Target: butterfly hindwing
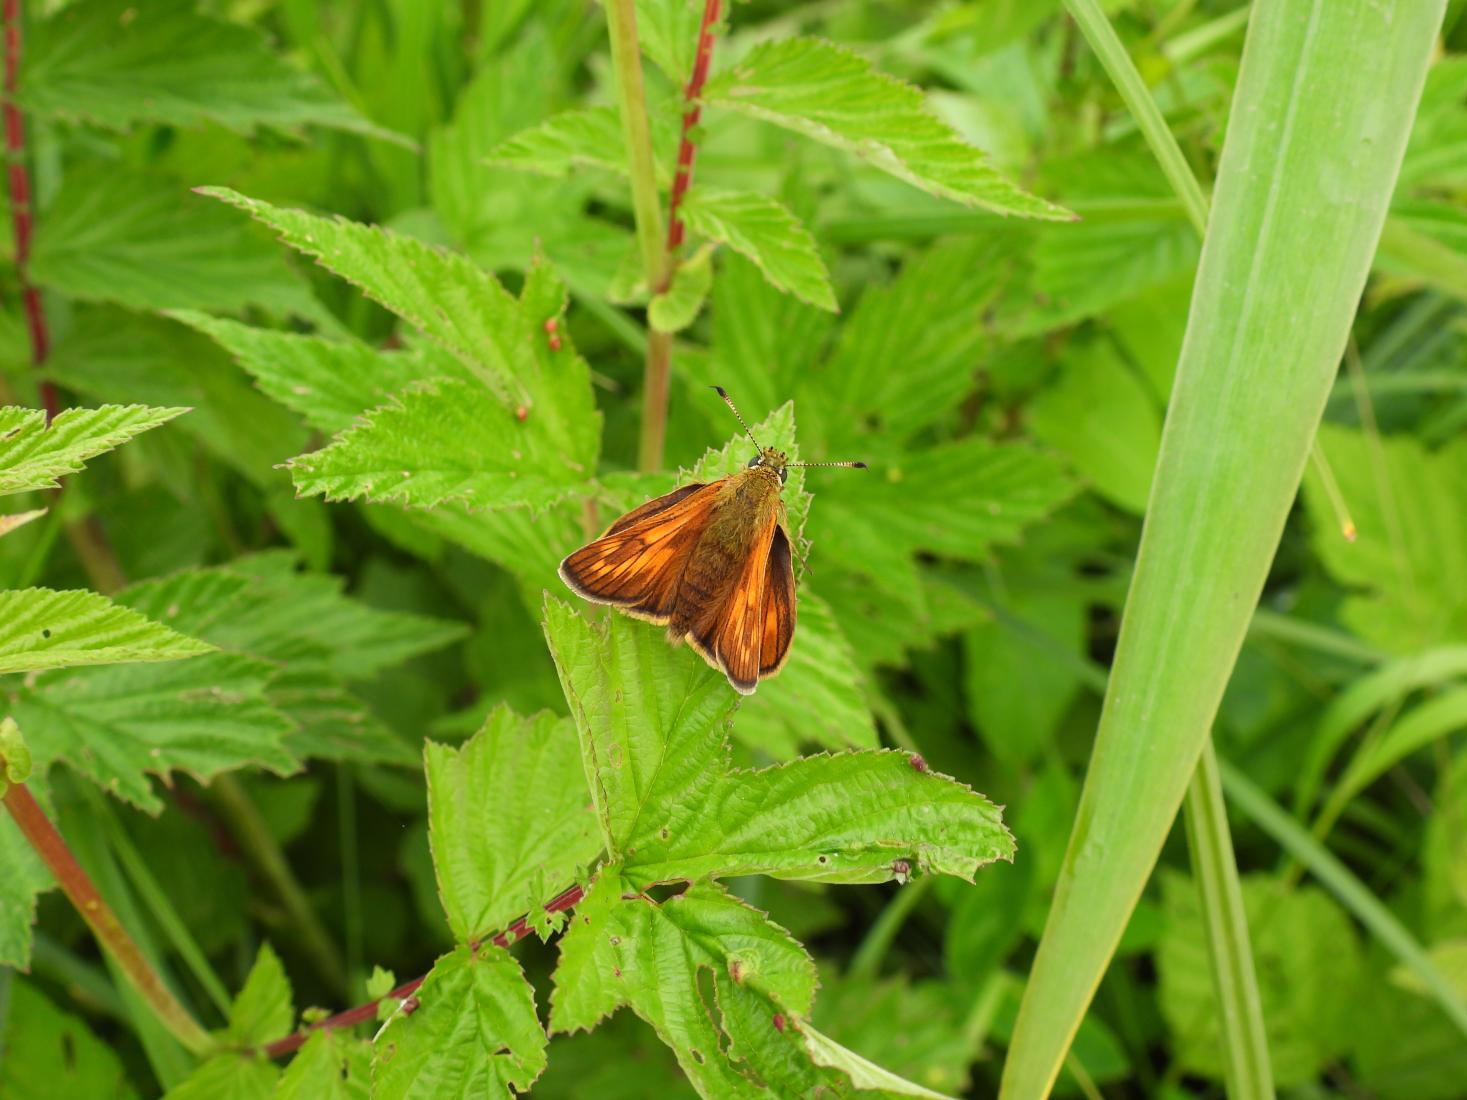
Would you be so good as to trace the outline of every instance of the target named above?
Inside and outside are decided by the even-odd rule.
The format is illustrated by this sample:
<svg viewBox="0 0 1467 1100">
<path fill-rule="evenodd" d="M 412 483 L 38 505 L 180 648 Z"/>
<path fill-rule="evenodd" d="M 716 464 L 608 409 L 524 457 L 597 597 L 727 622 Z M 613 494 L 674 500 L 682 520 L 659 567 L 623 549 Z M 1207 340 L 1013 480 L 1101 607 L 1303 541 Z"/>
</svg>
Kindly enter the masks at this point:
<svg viewBox="0 0 1467 1100">
<path fill-rule="evenodd" d="M 779 528 L 776 517 L 771 513 L 767 528 L 759 532 L 739 574 L 720 603 L 708 611 L 689 634 L 690 641 L 712 663 L 724 671 L 734 688 L 744 694 L 751 694 L 757 686 L 761 670 L 761 650 L 767 589 L 767 571 L 770 558 L 769 547 Z"/>
<path fill-rule="evenodd" d="M 760 678 L 774 676 L 782 667 L 790 651 L 796 620 L 796 590 L 789 538 L 783 523 L 778 523 L 771 541 L 766 570 L 766 590 L 760 650 Z"/>
</svg>

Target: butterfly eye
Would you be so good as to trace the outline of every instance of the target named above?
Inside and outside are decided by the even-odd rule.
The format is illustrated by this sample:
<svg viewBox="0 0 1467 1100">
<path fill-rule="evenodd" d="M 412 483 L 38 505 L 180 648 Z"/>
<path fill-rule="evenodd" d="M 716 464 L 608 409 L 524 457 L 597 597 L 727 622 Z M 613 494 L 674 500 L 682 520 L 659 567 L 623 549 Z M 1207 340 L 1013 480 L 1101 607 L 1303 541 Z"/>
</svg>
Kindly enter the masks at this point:
<svg viewBox="0 0 1467 1100">
<path fill-rule="evenodd" d="M 755 468 L 762 464 L 762 456 L 756 455 L 751 459 L 747 465 L 747 468 Z"/>
<path fill-rule="evenodd" d="M 779 471 L 779 477 L 782 484 L 787 481 L 788 473 L 788 468 L 781 468 Z"/>
</svg>

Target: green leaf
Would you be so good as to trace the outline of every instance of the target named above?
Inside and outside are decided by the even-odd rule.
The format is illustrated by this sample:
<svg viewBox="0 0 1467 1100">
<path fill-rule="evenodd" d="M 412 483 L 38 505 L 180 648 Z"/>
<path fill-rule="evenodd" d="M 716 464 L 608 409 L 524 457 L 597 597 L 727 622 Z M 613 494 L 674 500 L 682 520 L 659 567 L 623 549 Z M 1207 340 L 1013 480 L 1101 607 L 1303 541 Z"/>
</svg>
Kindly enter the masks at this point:
<svg viewBox="0 0 1467 1100">
<path fill-rule="evenodd" d="M 214 1056 L 203 1062 L 183 1081 L 165 1093 L 162 1100 L 270 1100 L 281 1071 L 262 1055 L 246 1055 L 228 1053 Z"/>
<path fill-rule="evenodd" d="M 15 974 L 7 982 L 7 1010 L 1 1039 L 7 1057 L 0 1060 L 0 1094 L 11 1100 L 51 1100 L 56 1097 L 105 1097 L 117 1100 L 134 1100 L 138 1096 L 114 1048 L 94 1035 L 82 1019 L 58 1008 L 29 981 Z"/>
<path fill-rule="evenodd" d="M 696 187 L 689 190 L 679 208 L 679 215 L 693 231 L 706 238 L 727 245 L 756 264 L 770 284 L 819 308 L 838 313 L 839 307 L 816 242 L 802 222 L 782 204 L 758 193 Z"/>
<path fill-rule="evenodd" d="M 316 316 L 320 309 L 277 251 L 241 219 L 188 193 L 182 184 L 137 173 L 91 168 L 67 171 L 60 189 L 38 220 L 29 272 L 37 283 L 83 300 L 112 302 L 135 309 L 189 308 L 234 311 L 253 304 L 278 315 Z"/>
<path fill-rule="evenodd" d="M 128 0 L 86 0 L 29 25 L 18 99 L 25 109 L 46 116 L 127 131 L 140 122 L 185 127 L 217 123 L 246 134 L 260 125 L 293 130 L 305 125 L 318 125 L 375 136 L 404 140 L 372 124 L 332 94 L 315 76 L 289 66 L 271 50 L 268 38 L 255 28 L 218 20 L 197 11 L 189 0 L 155 0 L 142 12 Z"/>
<path fill-rule="evenodd" d="M 316 337 L 259 328 L 191 311 L 174 311 L 172 317 L 209 335 L 231 354 L 269 397 L 300 415 L 310 426 L 333 435 L 350 427 L 362 413 L 385 403 L 391 396 L 432 378 L 471 380 L 472 374 L 455 358 L 429 346 L 405 352 L 381 352 L 361 344 L 330 341 Z"/>
<path fill-rule="evenodd" d="M 1144 514 L 1150 490 L 1152 473 L 1160 443 L 1161 417 L 1156 399 L 1108 343 L 1094 342 L 1066 356 L 1059 380 L 1042 391 L 1029 407 L 1028 422 L 1035 435 L 1050 447 L 1068 456 L 1080 474 L 1107 500 L 1134 514 Z"/>
<path fill-rule="evenodd" d="M 560 1032 L 589 1027 L 621 1005 L 629 1005 L 673 1051 L 690 1082 L 708 1100 L 767 1097 L 789 1100 L 818 1095 L 846 1096 L 848 1086 L 885 1088 L 903 1095 L 941 1097 L 879 1068 L 815 1031 L 808 1023 L 818 979 L 812 959 L 786 931 L 716 885 L 697 885 L 659 904 L 647 897 L 626 893 L 614 867 L 603 869 L 565 935 L 552 998 L 551 1029 Z M 840 1072 L 820 1068 L 827 1063 Z"/>
<path fill-rule="evenodd" d="M 691 74 L 698 41 L 701 6 L 690 0 L 636 0 L 636 20 L 640 45 L 645 53 L 674 85 L 685 86 Z"/>
<path fill-rule="evenodd" d="M 90 591 L 58 591 L 34 589 L 0 591 L 0 674 L 87 665 L 177 660 L 211 652 L 213 645 L 185 636 Z"/>
<path fill-rule="evenodd" d="M 272 706 L 265 693 L 272 666 L 260 661 L 232 654 L 212 653 L 192 660 L 162 665 L 70 670 L 40 674 L 19 686 L 12 684 L 12 712 L 25 732 L 39 771 L 60 759 L 113 794 L 153 814 L 164 807 L 148 780 L 149 772 L 163 776 L 180 769 L 203 781 L 223 771 L 255 764 L 285 775 L 300 766 L 285 744 L 293 722 Z"/>
<path fill-rule="evenodd" d="M 1260 979 L 1260 995 L 1274 1079 L 1282 1087 L 1300 1086 L 1315 1079 L 1324 1067 L 1345 1052 L 1363 974 L 1360 946 L 1346 916 L 1326 893 L 1314 887 L 1288 889 L 1276 879 L 1254 875 L 1243 878 L 1243 898 Z M 1160 976 L 1160 1007 L 1173 1036 L 1173 1050 L 1187 1071 L 1216 1080 L 1223 1080 L 1222 1033 L 1217 1015 L 1204 926 L 1197 887 L 1184 876 L 1169 873 L 1161 878 L 1165 922 L 1156 957 Z"/>
<path fill-rule="evenodd" d="M 271 206 L 220 187 L 203 191 L 239 207 L 276 230 L 288 244 L 317 259 L 452 352 L 489 388 L 499 404 L 480 396 L 468 410 L 458 407 L 469 396 L 456 391 L 441 397 L 440 413 L 481 416 L 478 435 L 494 430 L 523 442 L 522 453 L 540 458 L 541 465 L 528 473 L 553 484 L 573 485 L 588 478 L 596 466 L 601 419 L 591 394 L 588 365 L 569 347 L 552 352 L 543 327 L 546 320 L 560 316 L 564 306 L 565 289 L 543 264 L 531 269 L 520 301 L 510 296 L 494 277 L 463 257 L 379 228 Z M 432 432 L 425 438 L 406 442 L 392 435 L 383 443 L 415 451 L 454 441 L 447 433 Z M 413 409 L 388 418 L 388 425 L 416 428 Z M 364 456 L 371 451 L 359 434 L 353 444 Z M 494 450 L 506 459 L 514 448 L 504 445 Z M 522 407 L 526 414 L 523 422 L 515 414 Z M 422 404 L 412 407 L 422 416 Z"/>
<path fill-rule="evenodd" d="M 927 192 L 969 206 L 979 206 L 999 213 L 1053 220 L 1073 220 L 1071 213 L 1020 189 L 990 166 L 983 152 L 968 144 L 931 112 L 920 90 L 874 69 L 866 59 L 846 49 L 816 39 L 792 38 L 763 43 L 705 86 L 704 100 L 803 134 L 818 141 L 853 153 L 875 166 Z"/>
<path fill-rule="evenodd" d="M 485 943 L 476 947 L 463 946 L 440 958 L 415 995 L 419 1006 L 410 1015 L 399 1010 L 375 1039 L 372 1096 L 378 1100 L 447 1100 L 512 1096 L 511 1090 L 525 1092 L 546 1066 L 546 1036 L 537 1017 L 532 992 L 517 964 L 503 949 Z"/>
<path fill-rule="evenodd" d="M 625 176 L 629 173 L 624 136 L 616 109 L 611 107 L 591 107 L 562 112 L 514 135 L 493 148 L 488 155 L 488 162 L 552 176 L 564 176 L 584 167 L 598 168 Z"/>
<path fill-rule="evenodd" d="M 316 1029 L 294 1057 L 276 1085 L 270 1100 L 370 1100 L 371 1044 L 334 1029 Z"/>
<path fill-rule="evenodd" d="M 31 965 L 32 931 L 35 921 L 37 896 L 54 885 L 53 876 L 7 812 L 0 820 L 0 965 L 26 970 Z M 6 1080 L 6 1070 L 10 1059 L 0 1060 L 0 1090 Z M 34 794 L 39 784 L 33 779 L 29 785 Z"/>
<path fill-rule="evenodd" d="M 735 702 L 722 676 L 689 651 L 669 648 L 655 630 L 619 615 L 594 626 L 563 603 L 546 600 L 546 631 L 578 729 L 609 851 L 634 885 L 757 873 L 837 882 L 880 882 L 922 871 L 970 877 L 983 864 L 1012 855 L 1013 843 L 993 804 L 963 785 L 918 766 L 906 753 L 876 751 L 812 757 L 757 771 L 731 771 L 723 736 Z"/>
<path fill-rule="evenodd" d="M 677 333 L 691 325 L 701 311 L 712 285 L 712 251 L 706 248 L 699 250 L 687 261 L 679 265 L 668 288 L 652 296 L 648 306 L 648 319 L 654 329 L 668 333 Z"/>
<path fill-rule="evenodd" d="M 814 395 L 822 406 L 832 406 L 831 446 L 856 446 L 867 425 L 894 438 L 905 438 L 936 420 L 974 390 L 976 364 L 992 342 L 988 317 L 1013 270 L 1017 240 L 1010 234 L 998 233 L 945 240 L 907 259 L 896 278 L 885 284 L 871 283 L 844 326 L 830 360 L 815 373 L 821 386 Z"/>
<path fill-rule="evenodd" d="M 167 422 L 189 410 L 181 408 L 152 408 L 142 405 L 117 406 L 110 405 L 95 409 L 66 409 L 48 424 L 45 411 L 0 406 L 0 495 L 60 487 L 59 477 L 81 471 L 87 460 L 113 449 L 142 432 Z"/>
<path fill-rule="evenodd" d="M 1460 488 L 1467 476 L 1467 441 L 1459 439 L 1432 453 L 1408 436 L 1373 439 L 1358 430 L 1325 424 L 1319 432 L 1319 445 L 1359 532 L 1355 542 L 1346 542 L 1317 467 L 1311 467 L 1304 480 L 1305 500 L 1314 528 L 1313 547 L 1330 574 L 1352 591 L 1340 611 L 1341 620 L 1361 637 L 1395 653 L 1410 653 L 1446 643 L 1467 641 L 1467 508 L 1463 508 Z"/>
<path fill-rule="evenodd" d="M 1445 4 L 1440 2 L 1384 11 L 1364 4 L 1262 5 L 1253 9 L 1147 516 L 1080 806 L 1005 1064 L 1000 1100 L 1046 1095 L 1148 879 L 1191 781 L 1279 542 L 1368 274 Z M 1352 179 L 1350 203 L 1337 202 L 1340 178 Z"/>
<path fill-rule="evenodd" d="M 118 597 L 129 605 L 183 627 L 227 650 L 267 660 L 277 667 L 265 689 L 269 701 L 299 724 L 285 742 L 294 755 L 410 764 L 416 755 L 374 716 L 363 701 L 346 687 L 346 680 L 371 680 L 378 672 L 419 654 L 440 648 L 464 634 L 462 626 L 413 614 L 375 610 L 346 597 L 339 577 L 296 572 L 289 558 L 279 553 L 239 559 L 227 567 L 186 572 L 131 587 Z"/>
<path fill-rule="evenodd" d="M 428 788 L 429 833 L 440 894 L 454 937 L 461 943 L 482 941 L 520 915 L 533 910 L 569 884 L 601 852 L 601 841 L 581 766 L 575 728 L 569 720 L 546 713 L 526 719 L 501 706 L 494 710 L 476 735 L 459 748 L 426 742 L 424 759 Z"/>
<path fill-rule="evenodd" d="M 226 1033 L 227 1039 L 242 1046 L 262 1045 L 291 1032 L 294 1019 L 291 988 L 280 960 L 268 943 L 263 943 L 242 989 L 231 1005 Z"/>
</svg>

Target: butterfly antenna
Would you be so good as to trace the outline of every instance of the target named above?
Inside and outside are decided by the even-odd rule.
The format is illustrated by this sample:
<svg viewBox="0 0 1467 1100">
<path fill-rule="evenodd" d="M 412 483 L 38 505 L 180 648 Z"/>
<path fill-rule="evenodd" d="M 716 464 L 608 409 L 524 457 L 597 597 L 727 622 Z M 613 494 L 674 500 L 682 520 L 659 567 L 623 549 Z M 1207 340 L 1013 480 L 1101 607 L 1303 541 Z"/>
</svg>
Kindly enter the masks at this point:
<svg viewBox="0 0 1467 1100">
<path fill-rule="evenodd" d="M 763 449 L 753 435 L 744 419 L 728 394 L 721 386 L 713 385 L 712 387 L 718 394 L 731 410 L 757 450 L 761 453 Z"/>
<path fill-rule="evenodd" d="M 863 461 L 831 461 L 829 462 L 810 462 L 786 463 L 787 467 L 833 467 L 863 469 L 868 469 L 867 463 Z"/>
</svg>

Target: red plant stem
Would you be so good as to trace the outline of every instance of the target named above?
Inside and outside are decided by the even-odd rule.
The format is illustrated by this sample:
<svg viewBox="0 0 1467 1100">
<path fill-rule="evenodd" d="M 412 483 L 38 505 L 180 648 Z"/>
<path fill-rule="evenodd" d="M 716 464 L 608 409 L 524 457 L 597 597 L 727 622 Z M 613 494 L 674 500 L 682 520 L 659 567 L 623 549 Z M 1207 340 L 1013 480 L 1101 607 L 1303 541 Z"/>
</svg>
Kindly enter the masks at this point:
<svg viewBox="0 0 1467 1100">
<path fill-rule="evenodd" d="M 21 53 L 20 0 L 3 0 L 4 35 L 4 94 L 3 111 L 7 161 L 7 173 L 15 243 L 15 262 L 25 310 L 33 364 L 39 366 L 46 361 L 49 351 L 49 334 L 40 291 L 29 282 L 27 271 L 33 225 L 30 182 L 26 162 L 24 120 L 15 98 L 18 86 Z M 59 413 L 59 396 L 51 382 L 43 382 L 40 390 L 49 420 Z"/>
<path fill-rule="evenodd" d="M 4 795 L 4 805 L 28 842 L 39 855 L 81 917 L 155 1015 L 184 1046 L 195 1053 L 208 1052 L 214 1042 L 175 997 L 104 900 L 63 839 L 24 783 L 12 784 Z"/>
<path fill-rule="evenodd" d="M 294 1052 L 302 1046 L 315 1030 L 346 1028 L 375 1018 L 381 1000 L 399 1000 L 410 997 L 422 984 L 427 976 L 422 976 L 399 985 L 384 997 L 366 1002 L 264 1046 L 266 1057 L 275 1058 Z M 584 887 L 575 884 L 544 905 L 545 912 L 554 913 L 570 910 L 584 898 Z M 529 917 L 522 917 L 504 931 L 491 937 L 489 942 L 506 949 L 530 933 Z"/>
<path fill-rule="evenodd" d="M 685 226 L 678 216 L 679 206 L 691 183 L 696 149 L 693 133 L 701 117 L 700 98 L 710 67 L 714 43 L 714 29 L 720 17 L 721 0 L 706 0 L 704 9 L 693 70 L 685 91 L 686 110 L 683 116 L 676 172 L 670 195 L 667 250 L 670 254 L 682 245 L 685 233 Z M 671 279 L 671 263 L 666 278 Z"/>
</svg>

